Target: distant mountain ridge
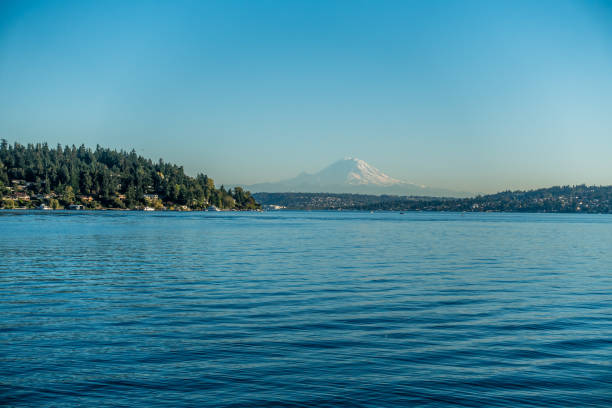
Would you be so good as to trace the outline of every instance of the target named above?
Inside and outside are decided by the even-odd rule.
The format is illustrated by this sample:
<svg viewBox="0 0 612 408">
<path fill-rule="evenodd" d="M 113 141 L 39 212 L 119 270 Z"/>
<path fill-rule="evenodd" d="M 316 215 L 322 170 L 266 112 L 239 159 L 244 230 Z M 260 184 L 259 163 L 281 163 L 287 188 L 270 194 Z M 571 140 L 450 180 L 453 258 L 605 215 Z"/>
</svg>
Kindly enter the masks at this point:
<svg viewBox="0 0 612 408">
<path fill-rule="evenodd" d="M 277 182 L 261 183 L 246 186 L 251 192 L 293 192 L 316 193 L 352 193 L 381 195 L 385 194 L 400 195 L 437 196 L 466 197 L 473 194 L 443 189 L 433 188 L 404 181 L 391 177 L 363 160 L 352 157 L 348 157 L 331 164 L 317 173 L 311 174 L 304 172 L 295 177 Z"/>
</svg>

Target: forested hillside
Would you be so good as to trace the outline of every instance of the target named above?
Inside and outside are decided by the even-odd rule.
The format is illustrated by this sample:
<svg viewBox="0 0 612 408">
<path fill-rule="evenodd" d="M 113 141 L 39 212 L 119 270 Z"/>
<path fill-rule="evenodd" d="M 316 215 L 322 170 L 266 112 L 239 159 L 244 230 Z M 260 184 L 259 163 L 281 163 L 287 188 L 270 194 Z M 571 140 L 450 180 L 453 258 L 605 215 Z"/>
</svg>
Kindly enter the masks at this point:
<svg viewBox="0 0 612 408">
<path fill-rule="evenodd" d="M 11 145 L 5 140 L 1 141 L 0 150 L 0 206 L 4 208 L 33 207 L 43 204 L 55 208 L 78 204 L 91 209 L 106 208 L 137 209 L 146 207 L 158 209 L 204 209 L 212 205 L 222 209 L 255 209 L 260 208 L 250 193 L 237 186 L 233 189 L 216 188 L 212 179 L 202 174 L 192 177 L 185 174 L 183 167 L 160 160 L 156 162 L 138 155 L 134 152 L 118 151 L 98 146 L 94 149 L 70 146 L 50 148 L 47 144 Z"/>
<path fill-rule="evenodd" d="M 595 186 L 578 185 L 574 186 L 559 186 L 527 191 L 507 191 L 494 194 L 461 199 L 452 198 L 382 196 L 350 194 L 308 193 L 254 193 L 255 198 L 264 206 L 279 206 L 291 209 L 342 209 L 359 210 L 416 211 L 504 212 L 540 212 L 581 213 L 612 213 L 612 186 Z"/>
</svg>

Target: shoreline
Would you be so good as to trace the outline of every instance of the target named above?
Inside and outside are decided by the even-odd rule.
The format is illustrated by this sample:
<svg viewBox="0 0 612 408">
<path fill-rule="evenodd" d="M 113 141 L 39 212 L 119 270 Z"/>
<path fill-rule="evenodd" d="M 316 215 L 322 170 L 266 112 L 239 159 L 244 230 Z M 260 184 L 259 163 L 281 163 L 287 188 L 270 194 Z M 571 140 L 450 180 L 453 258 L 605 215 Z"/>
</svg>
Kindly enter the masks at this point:
<svg viewBox="0 0 612 408">
<path fill-rule="evenodd" d="M 0 212 L 4 211 L 8 212 L 12 211 L 27 212 L 25 211 L 47 213 L 60 212 L 72 213 L 93 212 L 104 212 L 108 211 L 115 212 L 169 213 L 210 212 L 246 212 L 267 213 L 290 212 L 328 212 L 335 213 L 340 212 L 376 214 L 377 213 L 390 214 L 394 213 L 402 215 L 407 214 L 421 213 L 458 214 L 462 215 L 471 214 L 552 214 L 567 215 L 571 214 L 588 215 L 612 215 L 612 212 L 584 212 L 572 211 L 561 212 L 543 211 L 539 212 L 529 211 L 463 211 L 441 210 L 378 210 L 354 209 L 309 209 L 289 208 L 278 210 L 246 209 L 192 210 L 153 210 L 131 209 L 112 208 L 92 209 L 82 209 L 78 210 L 72 209 L 49 209 L 27 208 L 0 208 Z"/>
</svg>

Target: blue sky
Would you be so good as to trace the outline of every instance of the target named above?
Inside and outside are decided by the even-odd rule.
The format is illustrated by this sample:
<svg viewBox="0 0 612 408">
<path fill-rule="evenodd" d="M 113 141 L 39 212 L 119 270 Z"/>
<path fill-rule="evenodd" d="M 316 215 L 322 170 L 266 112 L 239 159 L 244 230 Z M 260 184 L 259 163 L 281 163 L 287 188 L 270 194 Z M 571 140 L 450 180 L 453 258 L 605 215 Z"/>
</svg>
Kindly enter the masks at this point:
<svg viewBox="0 0 612 408">
<path fill-rule="evenodd" d="M 219 183 L 249 183 L 280 180 L 303 171 L 315 171 L 345 156 L 359 157 L 396 178 L 437 187 L 480 192 L 575 183 L 612 184 L 612 6 L 607 2 L 569 1 L 214 1 L 4 1 L 0 3 L 0 136 L 10 141 L 97 145 L 136 150 L 146 156 L 184 164 L 188 173 L 205 172 Z"/>
</svg>

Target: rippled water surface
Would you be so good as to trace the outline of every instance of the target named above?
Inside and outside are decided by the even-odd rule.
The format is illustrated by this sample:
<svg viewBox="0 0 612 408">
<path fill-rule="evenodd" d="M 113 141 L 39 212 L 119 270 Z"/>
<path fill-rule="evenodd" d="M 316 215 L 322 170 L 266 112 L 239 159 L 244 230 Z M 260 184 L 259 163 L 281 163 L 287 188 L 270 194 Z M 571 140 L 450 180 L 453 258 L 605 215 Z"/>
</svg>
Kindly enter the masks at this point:
<svg viewBox="0 0 612 408">
<path fill-rule="evenodd" d="M 14 212 L 0 211 L 0 406 L 209 406 L 213 407 L 242 406 L 504 406 L 612 406 L 612 217 L 603 215 L 296 212 L 252 213 Z"/>
</svg>

